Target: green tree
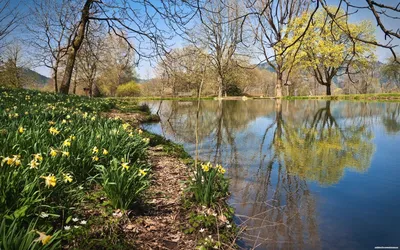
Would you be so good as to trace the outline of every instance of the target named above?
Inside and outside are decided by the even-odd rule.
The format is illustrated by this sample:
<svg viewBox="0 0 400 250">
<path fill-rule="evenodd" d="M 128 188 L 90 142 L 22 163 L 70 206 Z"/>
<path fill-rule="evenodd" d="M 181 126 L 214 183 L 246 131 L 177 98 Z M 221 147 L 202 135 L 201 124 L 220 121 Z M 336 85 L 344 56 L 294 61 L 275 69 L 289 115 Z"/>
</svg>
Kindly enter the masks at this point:
<svg viewBox="0 0 400 250">
<path fill-rule="evenodd" d="M 292 35 L 284 42 L 289 43 L 295 40 L 307 30 L 302 40 L 290 49 L 292 58 L 291 63 L 298 65 L 302 68 L 307 69 L 314 77 L 318 83 L 325 86 L 327 95 L 331 95 L 331 87 L 334 77 L 349 71 L 360 71 L 363 67 L 367 66 L 374 57 L 374 47 L 369 44 L 360 42 L 352 38 L 355 37 L 366 40 L 375 40 L 373 27 L 370 21 L 363 21 L 359 23 L 349 23 L 345 11 L 331 7 L 331 12 L 337 13 L 335 17 L 330 16 L 326 11 L 322 10 L 318 11 L 313 18 L 312 22 L 308 23 L 311 13 L 306 13 L 295 19 L 288 27 Z"/>
</svg>

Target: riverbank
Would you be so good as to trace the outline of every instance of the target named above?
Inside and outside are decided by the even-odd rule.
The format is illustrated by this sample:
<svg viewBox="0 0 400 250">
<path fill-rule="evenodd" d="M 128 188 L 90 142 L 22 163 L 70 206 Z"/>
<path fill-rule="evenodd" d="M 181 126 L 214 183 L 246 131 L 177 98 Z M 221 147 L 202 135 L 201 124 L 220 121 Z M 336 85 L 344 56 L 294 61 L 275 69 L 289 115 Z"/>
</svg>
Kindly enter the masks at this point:
<svg viewBox="0 0 400 250">
<path fill-rule="evenodd" d="M 292 100 L 339 100 L 372 101 L 389 101 L 396 102 L 400 101 L 400 93 L 378 93 L 376 94 L 361 94 L 339 95 L 334 95 L 328 96 L 324 95 L 312 96 L 285 96 L 281 99 Z M 165 100 L 188 101 L 195 101 L 199 99 L 196 97 L 127 97 L 123 98 L 118 98 L 119 100 L 123 100 L 127 102 L 137 101 L 156 100 Z M 229 96 L 225 97 L 222 97 L 221 100 L 244 100 L 261 99 L 276 99 L 275 97 L 261 96 Z M 216 97 L 207 96 L 199 98 L 202 100 L 220 100 Z M 116 98 L 112 98 L 116 100 Z"/>
<path fill-rule="evenodd" d="M 359 94 L 343 95 L 339 95 L 325 96 L 327 95 L 319 96 L 290 96 L 284 97 L 284 99 L 291 100 L 314 100 L 312 99 L 321 100 L 348 100 L 353 101 L 351 100 L 358 101 L 388 101 L 399 102 L 400 100 L 400 93 L 380 93 L 376 94 Z"/>
<path fill-rule="evenodd" d="M 52 94 L 26 90 L 0 88 L 0 144 L 0 181 L 7 184 L 1 186 L 0 213 L 0 231 L 5 237 L 0 237 L 0 248 L 11 249 L 51 248 L 57 249 L 206 249 L 213 247 L 224 249 L 234 248 L 236 228 L 231 224 L 233 212 L 226 203 L 227 191 L 219 189 L 222 182 L 224 187 L 228 183 L 222 167 L 195 163 L 182 147 L 156 135 L 143 131 L 138 127 L 141 122 L 158 121 L 147 106 L 121 100 L 111 100 Z M 218 198 L 206 203 L 199 200 L 198 192 L 204 191 L 203 181 L 196 182 L 198 176 L 211 174 L 216 177 L 212 197 Z"/>
</svg>

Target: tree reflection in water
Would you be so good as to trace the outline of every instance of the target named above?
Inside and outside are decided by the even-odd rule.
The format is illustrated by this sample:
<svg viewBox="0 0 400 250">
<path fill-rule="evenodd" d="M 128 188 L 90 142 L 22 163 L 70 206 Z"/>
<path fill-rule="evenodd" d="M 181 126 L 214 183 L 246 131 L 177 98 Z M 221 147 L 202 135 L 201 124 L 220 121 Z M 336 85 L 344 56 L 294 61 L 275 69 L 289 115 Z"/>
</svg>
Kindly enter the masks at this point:
<svg viewBox="0 0 400 250">
<path fill-rule="evenodd" d="M 306 249 L 321 248 L 316 207 L 316 198 L 310 190 L 310 183 L 327 186 L 338 183 L 343 177 L 346 169 L 359 172 L 365 171 L 369 168 L 374 150 L 372 127 L 374 123 L 381 122 L 389 132 L 400 132 L 400 104 L 385 104 L 386 113 L 382 115 L 380 104 L 309 101 L 253 100 L 251 101 L 201 101 L 200 105 L 196 102 L 164 102 L 160 109 L 162 134 L 184 144 L 186 149 L 194 156 L 196 122 L 198 122 L 198 147 L 200 160 L 223 164 L 228 167 L 228 174 L 231 179 L 232 204 L 236 210 L 237 222 L 248 228 L 241 236 L 247 246 L 263 248 Z"/>
</svg>

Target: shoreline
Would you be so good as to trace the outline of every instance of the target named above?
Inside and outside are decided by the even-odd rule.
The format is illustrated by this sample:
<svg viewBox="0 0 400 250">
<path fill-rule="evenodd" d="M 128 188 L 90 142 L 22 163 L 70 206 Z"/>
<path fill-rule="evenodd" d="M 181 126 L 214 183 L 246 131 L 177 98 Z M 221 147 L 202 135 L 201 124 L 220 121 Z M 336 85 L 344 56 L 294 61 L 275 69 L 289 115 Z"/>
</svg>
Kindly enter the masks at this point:
<svg viewBox="0 0 400 250">
<path fill-rule="evenodd" d="M 328 96 L 324 95 L 308 96 L 284 96 L 281 98 L 272 97 L 264 96 L 233 96 L 223 97 L 219 99 L 216 97 L 210 96 L 206 96 L 199 98 L 202 100 L 243 100 L 258 100 L 262 99 L 269 100 L 279 99 L 288 100 L 327 100 L 350 101 L 380 101 L 387 102 L 385 101 L 396 102 L 400 102 L 400 93 L 378 93 L 376 94 L 360 94 L 338 95 L 334 95 Z M 158 100 L 162 101 L 164 100 L 187 101 L 194 101 L 198 100 L 198 97 L 164 97 L 157 96 L 153 97 L 134 97 L 112 98 L 108 99 L 115 100 L 139 101 L 154 100 Z"/>
</svg>

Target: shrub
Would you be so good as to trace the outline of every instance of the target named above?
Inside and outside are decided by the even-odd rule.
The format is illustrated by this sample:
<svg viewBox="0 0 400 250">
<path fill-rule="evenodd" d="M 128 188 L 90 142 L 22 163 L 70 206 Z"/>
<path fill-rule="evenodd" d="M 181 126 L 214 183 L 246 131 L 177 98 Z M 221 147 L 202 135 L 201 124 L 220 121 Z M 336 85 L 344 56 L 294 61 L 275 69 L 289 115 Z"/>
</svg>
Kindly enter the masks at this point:
<svg viewBox="0 0 400 250">
<path fill-rule="evenodd" d="M 127 83 L 126 83 L 119 86 L 118 87 L 116 91 L 116 95 L 120 97 L 136 96 L 140 96 L 140 89 L 139 85 L 132 81 Z"/>
</svg>

